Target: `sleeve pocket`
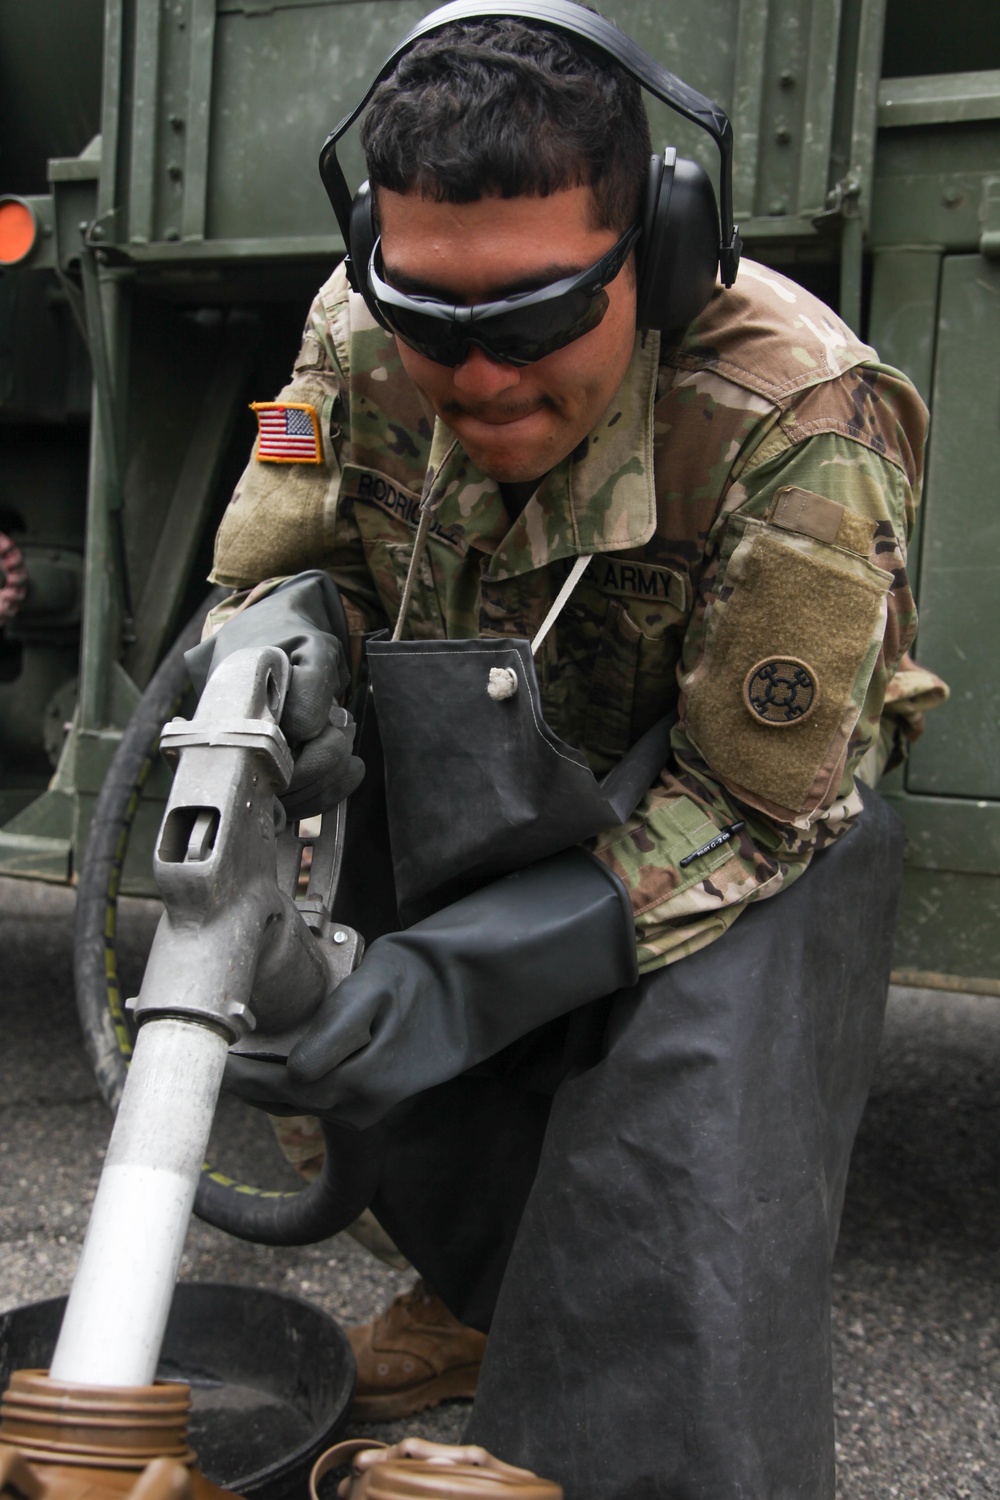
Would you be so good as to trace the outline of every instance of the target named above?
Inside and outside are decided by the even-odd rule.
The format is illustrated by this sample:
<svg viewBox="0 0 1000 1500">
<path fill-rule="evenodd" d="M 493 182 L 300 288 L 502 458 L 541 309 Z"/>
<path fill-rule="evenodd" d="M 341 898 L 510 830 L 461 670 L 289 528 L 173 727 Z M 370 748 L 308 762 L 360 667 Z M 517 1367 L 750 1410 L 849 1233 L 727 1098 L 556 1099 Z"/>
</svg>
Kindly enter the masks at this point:
<svg viewBox="0 0 1000 1500">
<path fill-rule="evenodd" d="M 766 522 L 748 520 L 742 537 L 729 560 L 719 594 L 710 611 L 703 655 L 682 683 L 684 729 L 715 775 L 729 783 L 736 795 L 771 814 L 791 818 L 807 816 L 821 806 L 834 779 L 839 782 L 850 736 L 859 716 L 882 643 L 891 575 L 854 553 L 805 537 L 780 533 Z"/>
</svg>

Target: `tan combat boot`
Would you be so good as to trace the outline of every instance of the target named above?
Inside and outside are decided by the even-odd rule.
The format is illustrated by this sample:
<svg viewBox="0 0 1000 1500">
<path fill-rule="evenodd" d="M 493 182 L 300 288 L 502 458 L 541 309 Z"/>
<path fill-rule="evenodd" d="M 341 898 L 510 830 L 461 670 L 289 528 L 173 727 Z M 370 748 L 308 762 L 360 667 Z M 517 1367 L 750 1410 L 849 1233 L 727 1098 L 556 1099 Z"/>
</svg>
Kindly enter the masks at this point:
<svg viewBox="0 0 1000 1500">
<path fill-rule="evenodd" d="M 399 1296 L 371 1323 L 347 1330 L 357 1365 L 357 1378 L 351 1421 L 389 1420 L 406 1416 L 455 1397 L 474 1397 L 487 1336 L 459 1322 L 421 1280 L 410 1291 Z"/>
</svg>

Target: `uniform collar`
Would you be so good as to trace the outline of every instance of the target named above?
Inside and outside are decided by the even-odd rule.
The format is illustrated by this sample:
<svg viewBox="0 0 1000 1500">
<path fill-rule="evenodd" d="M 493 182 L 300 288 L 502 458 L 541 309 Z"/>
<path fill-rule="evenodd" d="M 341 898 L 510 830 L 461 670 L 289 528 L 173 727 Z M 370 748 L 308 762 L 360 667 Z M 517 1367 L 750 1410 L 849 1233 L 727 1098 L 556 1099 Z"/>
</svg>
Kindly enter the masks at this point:
<svg viewBox="0 0 1000 1500">
<path fill-rule="evenodd" d="M 435 507 L 437 523 L 461 534 L 465 542 L 490 556 L 488 576 L 499 580 L 534 570 L 566 557 L 642 546 L 653 535 L 656 519 L 652 448 L 653 414 L 659 359 L 659 333 L 637 333 L 633 355 L 623 381 L 603 416 L 575 451 L 552 470 L 511 526 L 497 483 L 478 469 L 449 428 L 436 419 L 424 490 L 425 502 Z"/>
</svg>

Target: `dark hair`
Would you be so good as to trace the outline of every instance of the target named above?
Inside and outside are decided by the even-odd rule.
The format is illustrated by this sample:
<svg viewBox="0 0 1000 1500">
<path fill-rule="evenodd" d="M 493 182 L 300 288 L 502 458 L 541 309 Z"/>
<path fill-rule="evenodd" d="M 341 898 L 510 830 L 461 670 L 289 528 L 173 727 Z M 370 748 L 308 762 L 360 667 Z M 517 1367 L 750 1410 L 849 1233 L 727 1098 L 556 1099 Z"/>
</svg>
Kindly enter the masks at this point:
<svg viewBox="0 0 1000 1500">
<path fill-rule="evenodd" d="M 376 90 L 360 130 L 371 184 L 399 192 L 416 190 L 439 201 L 471 202 L 491 193 L 507 198 L 523 195 L 546 196 L 563 188 L 585 185 L 593 189 L 597 226 L 623 232 L 640 218 L 651 149 L 649 128 L 638 82 L 616 64 L 560 33 L 531 22 L 501 18 L 489 21 L 456 22 L 417 42 Z"/>
</svg>

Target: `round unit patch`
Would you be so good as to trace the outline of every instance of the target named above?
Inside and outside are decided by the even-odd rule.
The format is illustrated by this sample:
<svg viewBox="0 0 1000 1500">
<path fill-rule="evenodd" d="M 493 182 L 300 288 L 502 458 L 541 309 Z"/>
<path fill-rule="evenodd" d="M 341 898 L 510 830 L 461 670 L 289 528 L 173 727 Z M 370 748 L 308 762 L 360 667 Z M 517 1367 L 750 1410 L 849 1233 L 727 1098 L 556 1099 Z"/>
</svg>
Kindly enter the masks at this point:
<svg viewBox="0 0 1000 1500">
<path fill-rule="evenodd" d="M 743 696 L 746 706 L 757 721 L 770 727 L 785 727 L 803 722 L 812 712 L 819 700 L 819 684 L 814 671 L 805 663 L 794 658 L 772 657 L 760 661 L 748 673 L 744 683 Z"/>
</svg>

